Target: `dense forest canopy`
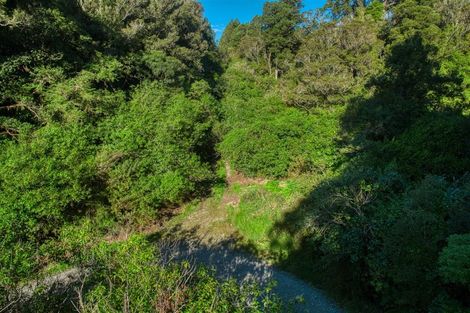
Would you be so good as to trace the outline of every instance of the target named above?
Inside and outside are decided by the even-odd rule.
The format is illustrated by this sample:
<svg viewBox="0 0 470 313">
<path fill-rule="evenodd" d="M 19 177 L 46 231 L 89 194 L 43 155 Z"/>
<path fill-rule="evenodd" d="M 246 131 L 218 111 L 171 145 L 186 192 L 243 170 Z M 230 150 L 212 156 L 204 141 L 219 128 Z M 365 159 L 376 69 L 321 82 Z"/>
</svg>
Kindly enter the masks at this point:
<svg viewBox="0 0 470 313">
<path fill-rule="evenodd" d="M 470 303 L 470 0 L 328 0 L 322 9 L 304 13 L 301 0 L 266 1 L 262 14 L 244 24 L 235 19 L 227 26 L 218 46 L 200 3 L 195 0 L 0 0 L 0 310 L 47 312 L 48 308 L 42 297 L 26 303 L 15 300 L 24 283 L 54 271 L 54 266 L 80 266 L 94 268 L 80 303 L 80 312 L 122 311 L 122 297 L 129 297 L 132 309 L 141 312 L 282 312 L 281 302 L 256 285 L 240 290 L 234 281 L 218 282 L 209 271 L 202 269 L 180 286 L 177 278 L 185 275 L 186 263 L 161 266 L 155 248 L 140 235 L 122 243 L 108 243 L 103 239 L 116 234 L 120 226 L 142 231 L 147 225 L 164 224 L 185 202 L 210 197 L 227 164 L 241 176 L 271 180 L 291 179 L 316 181 L 294 210 L 275 226 L 271 233 L 287 235 L 294 242 L 284 254 L 276 256 L 278 264 L 304 278 L 321 284 L 354 310 L 376 312 L 469 312 Z M 174 308 L 162 302 L 165 290 L 178 289 L 178 304 Z M 210 294 L 218 294 L 219 305 L 205 304 Z M 273 247 L 280 241 L 273 237 Z"/>
</svg>

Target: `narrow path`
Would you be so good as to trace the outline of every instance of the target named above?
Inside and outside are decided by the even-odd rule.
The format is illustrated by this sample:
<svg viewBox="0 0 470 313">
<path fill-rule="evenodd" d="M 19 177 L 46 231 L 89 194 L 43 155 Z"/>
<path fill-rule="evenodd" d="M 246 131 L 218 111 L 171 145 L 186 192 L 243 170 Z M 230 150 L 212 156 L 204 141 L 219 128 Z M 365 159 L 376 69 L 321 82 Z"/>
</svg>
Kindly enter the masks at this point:
<svg viewBox="0 0 470 313">
<path fill-rule="evenodd" d="M 230 187 L 235 184 L 242 185 L 265 185 L 268 180 L 248 178 L 233 170 L 227 161 L 225 165 L 226 173 L 226 179 L 228 186 L 220 200 L 207 199 L 200 204 L 197 210 L 184 220 L 174 229 L 169 232 L 169 239 L 173 241 L 175 235 L 182 240 L 173 249 L 163 248 L 162 253 L 171 251 L 177 260 L 189 260 L 215 269 L 219 279 L 234 278 L 240 281 L 253 279 L 264 286 L 274 280 L 277 284 L 273 291 L 285 301 L 289 301 L 299 298 L 303 299 L 302 304 L 296 304 L 294 308 L 295 312 L 328 313 L 340 313 L 344 312 L 321 291 L 296 277 L 269 264 L 237 248 L 237 241 L 241 240 L 237 231 L 229 221 L 227 206 L 236 206 L 240 203 L 239 195 L 229 191 Z"/>
</svg>

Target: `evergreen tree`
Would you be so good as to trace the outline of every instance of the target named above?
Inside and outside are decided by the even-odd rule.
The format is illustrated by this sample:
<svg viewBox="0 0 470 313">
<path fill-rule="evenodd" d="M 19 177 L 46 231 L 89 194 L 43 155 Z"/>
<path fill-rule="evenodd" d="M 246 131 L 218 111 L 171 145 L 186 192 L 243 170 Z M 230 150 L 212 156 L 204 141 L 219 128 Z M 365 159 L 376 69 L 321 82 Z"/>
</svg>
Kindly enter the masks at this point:
<svg viewBox="0 0 470 313">
<path fill-rule="evenodd" d="M 267 52 L 268 67 L 270 74 L 274 74 L 276 80 L 279 76 L 280 72 L 286 69 L 289 61 L 298 48 L 300 42 L 296 32 L 297 28 L 302 21 L 302 16 L 300 10 L 302 5 L 300 0 L 283 0 L 275 2 L 269 2 L 265 3 L 261 19 L 263 35 L 265 41 Z"/>
<path fill-rule="evenodd" d="M 356 12 L 358 10 L 367 6 L 370 0 L 328 0 L 325 5 L 323 9 L 329 13 L 333 18 L 338 20 L 347 17 L 353 16 Z"/>
</svg>

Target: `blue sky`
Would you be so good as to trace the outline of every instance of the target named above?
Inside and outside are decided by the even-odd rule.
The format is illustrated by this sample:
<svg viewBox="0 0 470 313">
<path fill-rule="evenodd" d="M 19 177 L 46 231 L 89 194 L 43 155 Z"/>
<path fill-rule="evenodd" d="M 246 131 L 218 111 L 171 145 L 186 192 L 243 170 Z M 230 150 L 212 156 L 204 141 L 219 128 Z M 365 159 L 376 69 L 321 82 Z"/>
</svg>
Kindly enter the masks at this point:
<svg viewBox="0 0 470 313">
<path fill-rule="evenodd" d="M 237 18 L 244 23 L 248 22 L 256 15 L 261 15 L 263 6 L 265 0 L 200 0 L 204 7 L 206 16 L 209 20 L 216 34 L 217 39 L 219 39 L 226 25 L 233 19 Z M 320 7 L 327 1 L 325 0 L 304 0 L 304 9 L 308 10 Z"/>
</svg>

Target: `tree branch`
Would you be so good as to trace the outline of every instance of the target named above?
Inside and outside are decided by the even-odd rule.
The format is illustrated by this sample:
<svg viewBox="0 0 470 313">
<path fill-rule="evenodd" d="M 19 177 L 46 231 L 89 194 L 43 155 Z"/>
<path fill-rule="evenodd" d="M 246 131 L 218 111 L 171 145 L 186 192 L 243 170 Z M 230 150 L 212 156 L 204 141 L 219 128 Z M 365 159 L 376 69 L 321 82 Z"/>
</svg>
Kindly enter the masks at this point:
<svg viewBox="0 0 470 313">
<path fill-rule="evenodd" d="M 39 116 L 37 112 L 32 107 L 20 102 L 20 103 L 15 104 L 6 106 L 0 106 L 0 110 L 2 109 L 9 110 L 7 111 L 14 109 L 26 109 L 29 111 L 39 120 Z"/>
</svg>

